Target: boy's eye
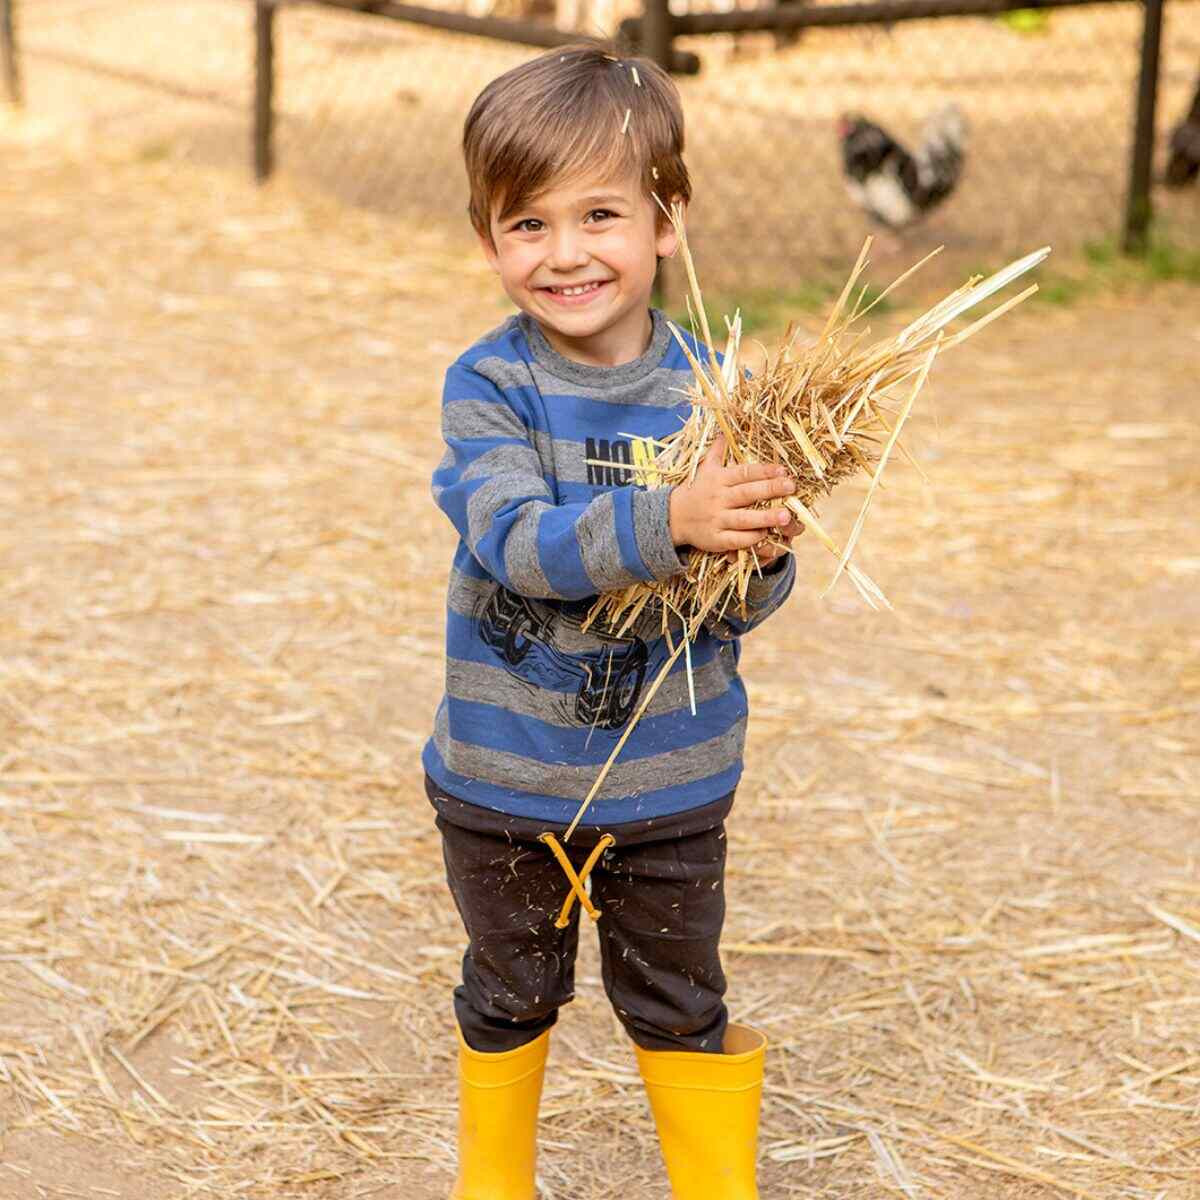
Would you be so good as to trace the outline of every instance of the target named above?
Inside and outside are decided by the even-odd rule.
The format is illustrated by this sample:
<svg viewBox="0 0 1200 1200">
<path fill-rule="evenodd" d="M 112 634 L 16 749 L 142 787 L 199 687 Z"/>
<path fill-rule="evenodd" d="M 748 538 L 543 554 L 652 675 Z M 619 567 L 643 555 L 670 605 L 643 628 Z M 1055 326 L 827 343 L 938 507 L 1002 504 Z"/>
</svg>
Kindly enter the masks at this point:
<svg viewBox="0 0 1200 1200">
<path fill-rule="evenodd" d="M 519 232 L 536 232 L 542 227 L 542 222 L 535 218 L 527 218 L 518 222 L 513 226 L 513 230 Z"/>
<path fill-rule="evenodd" d="M 618 215 L 610 210 L 596 209 L 589 212 L 589 218 L 594 218 L 599 221 L 615 218 Z"/>
</svg>

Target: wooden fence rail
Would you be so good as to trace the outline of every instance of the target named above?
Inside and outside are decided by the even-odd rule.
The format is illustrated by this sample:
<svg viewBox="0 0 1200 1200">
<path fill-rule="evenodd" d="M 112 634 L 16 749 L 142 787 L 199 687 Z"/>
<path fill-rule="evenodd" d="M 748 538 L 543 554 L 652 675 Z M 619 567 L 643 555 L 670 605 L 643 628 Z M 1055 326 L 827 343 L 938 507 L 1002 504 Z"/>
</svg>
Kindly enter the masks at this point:
<svg viewBox="0 0 1200 1200">
<path fill-rule="evenodd" d="M 0 91 L 7 102 L 18 107 L 22 101 L 22 93 L 18 54 L 15 10 L 16 0 L 0 0 Z"/>
</svg>

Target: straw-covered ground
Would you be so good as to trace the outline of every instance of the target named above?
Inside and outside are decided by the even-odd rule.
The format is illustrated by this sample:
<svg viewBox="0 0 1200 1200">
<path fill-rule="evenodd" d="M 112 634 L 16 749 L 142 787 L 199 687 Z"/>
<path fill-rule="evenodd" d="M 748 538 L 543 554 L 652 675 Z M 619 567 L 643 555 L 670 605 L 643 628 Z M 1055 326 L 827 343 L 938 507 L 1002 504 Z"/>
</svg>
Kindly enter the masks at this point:
<svg viewBox="0 0 1200 1200">
<path fill-rule="evenodd" d="M 462 947 L 416 762 L 440 687 L 442 601 L 451 532 L 428 498 L 441 370 L 454 353 L 504 314 L 492 277 L 455 242 L 274 187 L 258 194 L 236 177 L 90 145 L 75 155 L 10 119 L 2 139 L 0 293 L 0 1160 L 1 1198 L 444 1198 L 452 1175 L 454 1103 L 450 990 Z M 869 613 L 846 582 L 819 600 L 834 563 L 818 546 L 798 543 L 801 581 L 790 603 L 744 646 L 753 713 L 746 778 L 732 823 L 727 955 L 733 1012 L 772 1038 L 762 1140 L 764 1197 L 1183 1199 L 1200 1195 L 1200 846 L 1200 556 L 1195 396 L 1200 337 L 1195 291 L 1160 289 L 1067 309 L 1029 304 L 938 363 L 906 438 L 930 482 L 899 460 L 890 469 L 856 553 L 897 611 Z M 633 1057 L 609 1014 L 586 938 L 577 1000 L 559 1024 L 542 1112 L 545 1197 L 666 1197 Z M 850 483 L 829 524 L 844 532 L 862 488 Z"/>
</svg>

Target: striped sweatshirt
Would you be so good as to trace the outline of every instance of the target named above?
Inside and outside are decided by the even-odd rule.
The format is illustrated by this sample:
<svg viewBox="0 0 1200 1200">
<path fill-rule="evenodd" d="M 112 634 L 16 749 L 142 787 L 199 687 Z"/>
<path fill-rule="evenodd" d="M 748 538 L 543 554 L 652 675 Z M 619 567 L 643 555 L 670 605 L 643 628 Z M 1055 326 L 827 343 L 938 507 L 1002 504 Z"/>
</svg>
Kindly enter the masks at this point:
<svg viewBox="0 0 1200 1200">
<path fill-rule="evenodd" d="M 472 804 L 558 826 L 569 823 L 669 653 L 659 613 L 648 613 L 623 637 L 580 627 L 596 595 L 640 581 L 664 580 L 684 568 L 669 531 L 668 490 L 631 469 L 654 459 L 653 441 L 677 431 L 691 410 L 684 394 L 692 373 L 661 312 L 651 309 L 653 333 L 645 354 L 616 368 L 583 365 L 557 354 L 528 315 L 516 314 L 461 355 L 447 371 L 441 411 L 446 453 L 433 476 L 433 496 L 459 535 L 448 584 L 445 693 L 422 757 L 425 771 L 446 793 Z M 589 827 L 677 815 L 732 793 L 741 774 L 747 703 L 738 671 L 739 638 L 784 601 L 794 580 L 794 560 L 788 556 L 750 584 L 747 617 L 711 620 L 690 647 L 697 713 L 690 709 L 685 659 L 681 656 L 639 721 L 583 821 Z"/>
</svg>

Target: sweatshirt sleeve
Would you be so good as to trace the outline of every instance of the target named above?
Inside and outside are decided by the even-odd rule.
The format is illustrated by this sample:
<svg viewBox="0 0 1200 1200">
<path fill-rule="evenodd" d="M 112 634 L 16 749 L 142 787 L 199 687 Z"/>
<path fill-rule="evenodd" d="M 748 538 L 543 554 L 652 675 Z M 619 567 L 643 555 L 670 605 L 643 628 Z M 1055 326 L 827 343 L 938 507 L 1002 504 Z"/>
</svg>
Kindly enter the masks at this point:
<svg viewBox="0 0 1200 1200">
<path fill-rule="evenodd" d="M 585 503 L 556 504 L 526 424 L 496 384 L 460 362 L 447 372 L 442 407 L 442 430 L 447 450 L 433 477 L 433 497 L 485 570 L 512 591 L 530 598 L 580 599 L 637 582 L 666 579 L 683 568 L 669 533 L 669 488 L 648 490 L 631 485 L 615 488 Z"/>
<path fill-rule="evenodd" d="M 781 606 L 791 592 L 795 579 L 795 559 L 793 554 L 786 554 L 771 567 L 752 577 L 747 589 L 746 602 L 747 616 L 744 620 L 731 606 L 721 618 L 710 617 L 705 623 L 712 634 L 722 640 L 731 640 L 744 635 L 756 627 Z"/>
</svg>

